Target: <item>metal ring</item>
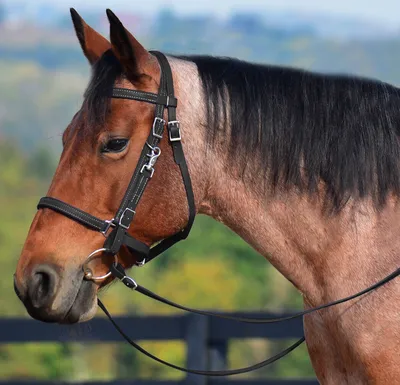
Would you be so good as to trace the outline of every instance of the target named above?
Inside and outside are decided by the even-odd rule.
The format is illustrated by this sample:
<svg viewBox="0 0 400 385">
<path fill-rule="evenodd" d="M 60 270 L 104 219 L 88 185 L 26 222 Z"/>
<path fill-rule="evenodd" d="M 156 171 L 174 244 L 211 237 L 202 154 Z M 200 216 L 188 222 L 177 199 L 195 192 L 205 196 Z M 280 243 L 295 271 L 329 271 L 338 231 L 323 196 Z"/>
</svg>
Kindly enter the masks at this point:
<svg viewBox="0 0 400 385">
<path fill-rule="evenodd" d="M 82 269 L 84 273 L 84 279 L 90 281 L 101 281 L 111 276 L 111 272 L 110 270 L 107 274 L 100 276 L 93 276 L 93 274 L 92 270 L 88 267 L 86 267 L 89 262 L 94 259 L 94 258 L 97 254 L 109 251 L 109 250 L 105 248 L 101 248 L 92 252 L 87 258 L 82 267 Z M 116 254 L 114 256 L 114 263 L 117 264 L 118 262 L 118 258 Z"/>
</svg>

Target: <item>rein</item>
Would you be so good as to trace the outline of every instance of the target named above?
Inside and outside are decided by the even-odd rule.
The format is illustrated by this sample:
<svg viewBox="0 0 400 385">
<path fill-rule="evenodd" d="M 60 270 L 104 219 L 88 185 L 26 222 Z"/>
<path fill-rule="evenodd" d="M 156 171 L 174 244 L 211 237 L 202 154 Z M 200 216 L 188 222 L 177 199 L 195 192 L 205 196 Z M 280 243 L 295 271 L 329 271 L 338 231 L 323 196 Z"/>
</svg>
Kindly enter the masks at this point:
<svg viewBox="0 0 400 385">
<path fill-rule="evenodd" d="M 177 304 L 154 293 L 136 283 L 134 279 L 127 275 L 122 265 L 118 263 L 117 255 L 122 246 L 126 246 L 132 253 L 139 254 L 142 259 L 135 263 L 141 267 L 178 242 L 187 238 L 193 224 L 196 212 L 192 185 L 181 141 L 180 124 L 176 117 L 176 110 L 178 102 L 174 95 L 173 79 L 170 66 L 164 54 L 156 51 L 151 51 L 160 64 L 161 72 L 160 85 L 158 94 L 114 87 L 110 97 L 142 101 L 155 104 L 155 117 L 149 135 L 140 155 L 139 160 L 122 201 L 114 218 L 107 220 L 103 220 L 60 200 L 50 197 L 42 197 L 38 204 L 38 209 L 51 209 L 95 231 L 101 232 L 106 238 L 103 248 L 94 251 L 88 256 L 83 266 L 84 280 L 101 281 L 112 275 L 117 278 L 127 287 L 157 301 L 178 309 L 202 315 L 211 316 L 248 323 L 263 324 L 286 321 L 306 315 L 359 297 L 377 289 L 400 275 L 400 268 L 377 283 L 358 293 L 342 299 L 297 313 L 287 317 L 260 319 L 228 316 L 216 313 L 194 309 Z M 167 127 L 169 141 L 172 147 L 175 162 L 179 167 L 186 193 L 189 212 L 188 222 L 185 228 L 151 248 L 142 242 L 129 235 L 128 231 L 136 213 L 136 208 L 150 179 L 154 173 L 154 167 L 161 151 L 158 145 L 162 137 L 165 126 Z M 203 371 L 184 368 L 165 361 L 153 355 L 130 339 L 114 320 L 102 302 L 98 299 L 98 304 L 121 336 L 133 347 L 148 357 L 171 368 L 188 373 L 210 376 L 227 376 L 246 373 L 269 365 L 291 352 L 305 341 L 304 336 L 286 349 L 272 357 L 257 364 L 242 369 L 218 371 Z M 108 273 L 102 276 L 95 276 L 86 265 L 100 253 L 105 253 L 115 257 Z M 166 108 L 168 113 L 168 121 L 164 121 L 164 112 Z"/>
</svg>

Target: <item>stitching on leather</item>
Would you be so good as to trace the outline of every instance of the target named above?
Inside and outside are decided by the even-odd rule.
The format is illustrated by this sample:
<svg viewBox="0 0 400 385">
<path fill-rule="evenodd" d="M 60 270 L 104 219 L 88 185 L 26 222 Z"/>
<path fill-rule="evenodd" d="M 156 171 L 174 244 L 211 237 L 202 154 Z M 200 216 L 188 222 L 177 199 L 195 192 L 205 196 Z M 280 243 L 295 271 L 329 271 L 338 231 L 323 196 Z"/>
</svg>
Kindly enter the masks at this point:
<svg viewBox="0 0 400 385">
<path fill-rule="evenodd" d="M 47 206 L 47 208 L 51 208 L 77 217 L 83 222 L 90 226 L 103 229 L 104 225 L 104 221 L 101 220 L 89 214 L 84 212 L 77 208 L 68 206 L 65 207 L 63 206 L 68 204 L 61 202 L 53 202 L 45 200 L 44 206 Z"/>
<path fill-rule="evenodd" d="M 147 182 L 145 179 L 145 183 L 144 181 L 143 186 L 137 194 L 134 195 L 138 198 L 136 198 L 136 202 L 134 203 L 138 204 L 138 202 L 143 193 L 145 188 L 147 184 Z M 140 183 L 139 186 L 140 188 Z"/>
</svg>

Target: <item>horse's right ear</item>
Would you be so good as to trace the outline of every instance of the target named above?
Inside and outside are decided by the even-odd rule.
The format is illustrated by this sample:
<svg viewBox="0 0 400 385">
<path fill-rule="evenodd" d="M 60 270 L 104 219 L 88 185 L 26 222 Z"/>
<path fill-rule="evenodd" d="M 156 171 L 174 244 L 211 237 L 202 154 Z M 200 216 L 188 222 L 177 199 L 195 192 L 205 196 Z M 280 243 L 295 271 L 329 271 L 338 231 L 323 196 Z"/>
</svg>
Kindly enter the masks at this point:
<svg viewBox="0 0 400 385">
<path fill-rule="evenodd" d="M 75 30 L 77 36 L 81 46 L 84 54 L 88 60 L 92 66 L 103 54 L 103 53 L 111 48 L 110 42 L 97 32 L 88 25 L 85 22 L 75 9 L 71 8 L 70 7 L 70 11 Z"/>
</svg>

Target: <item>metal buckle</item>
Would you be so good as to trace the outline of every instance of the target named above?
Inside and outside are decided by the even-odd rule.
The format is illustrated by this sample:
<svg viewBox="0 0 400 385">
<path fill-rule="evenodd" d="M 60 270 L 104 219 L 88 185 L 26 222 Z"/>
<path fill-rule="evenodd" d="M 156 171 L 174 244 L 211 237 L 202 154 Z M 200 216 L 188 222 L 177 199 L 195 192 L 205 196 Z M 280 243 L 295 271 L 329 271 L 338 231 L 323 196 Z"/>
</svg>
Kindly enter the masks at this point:
<svg viewBox="0 0 400 385">
<path fill-rule="evenodd" d="M 128 276 L 125 276 L 119 280 L 127 287 L 133 290 L 135 290 L 138 286 L 134 279 Z"/>
<path fill-rule="evenodd" d="M 110 220 L 105 220 L 105 221 L 107 224 L 106 228 L 104 229 L 106 230 L 101 231 L 101 233 L 103 236 L 107 238 L 107 233 L 111 227 L 115 227 L 116 226 L 114 222 L 114 218 Z"/>
<path fill-rule="evenodd" d="M 145 265 L 146 263 L 146 259 L 145 257 L 142 261 L 138 262 L 137 262 L 134 264 L 138 267 L 141 267 Z"/>
<path fill-rule="evenodd" d="M 140 173 L 143 173 L 145 169 L 151 172 L 150 174 L 150 178 L 152 178 L 153 175 L 155 170 L 154 169 L 154 168 L 148 166 L 148 164 L 145 164 L 141 169 Z"/>
<path fill-rule="evenodd" d="M 151 147 L 151 146 L 147 144 L 151 149 L 151 153 L 146 155 L 149 159 L 148 163 L 142 166 L 140 173 L 143 173 L 145 169 L 151 172 L 150 177 L 151 179 L 154 173 L 154 166 L 158 158 L 161 154 L 161 151 L 159 147 Z"/>
<path fill-rule="evenodd" d="M 168 122 L 168 127 L 173 125 L 177 127 L 178 131 L 178 136 L 176 137 L 172 137 L 171 134 L 171 130 L 167 130 L 169 131 L 169 139 L 171 142 L 180 141 L 181 141 L 180 124 L 181 123 L 177 120 L 173 121 Z"/>
<path fill-rule="evenodd" d="M 129 212 L 133 213 L 133 218 L 136 213 L 135 211 L 129 208 L 126 208 L 120 218 L 119 221 L 118 225 L 125 229 L 126 230 L 128 230 L 130 226 L 130 224 L 127 226 L 123 224 L 122 225 L 122 221 L 127 211 L 131 211 Z"/>
<path fill-rule="evenodd" d="M 157 122 L 162 122 L 164 127 L 166 121 L 164 119 L 157 117 L 155 117 L 153 122 L 152 129 L 152 135 L 157 138 L 161 139 L 162 137 L 162 135 L 156 133 L 155 129 Z"/>
</svg>

